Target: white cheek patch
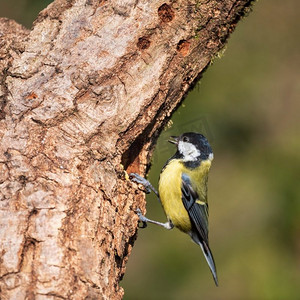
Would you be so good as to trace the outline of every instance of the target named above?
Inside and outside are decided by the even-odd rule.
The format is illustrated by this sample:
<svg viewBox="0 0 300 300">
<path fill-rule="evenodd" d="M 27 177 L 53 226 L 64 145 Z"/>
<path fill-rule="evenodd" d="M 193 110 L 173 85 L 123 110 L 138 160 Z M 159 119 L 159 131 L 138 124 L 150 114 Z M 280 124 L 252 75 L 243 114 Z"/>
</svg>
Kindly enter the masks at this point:
<svg viewBox="0 0 300 300">
<path fill-rule="evenodd" d="M 213 153 L 210 153 L 208 158 L 211 162 L 214 158 L 214 157 Z"/>
<path fill-rule="evenodd" d="M 188 142 L 179 141 L 178 145 L 178 149 L 179 151 L 183 156 L 183 161 L 193 161 L 197 160 L 201 153 L 200 152 L 194 145 Z"/>
</svg>

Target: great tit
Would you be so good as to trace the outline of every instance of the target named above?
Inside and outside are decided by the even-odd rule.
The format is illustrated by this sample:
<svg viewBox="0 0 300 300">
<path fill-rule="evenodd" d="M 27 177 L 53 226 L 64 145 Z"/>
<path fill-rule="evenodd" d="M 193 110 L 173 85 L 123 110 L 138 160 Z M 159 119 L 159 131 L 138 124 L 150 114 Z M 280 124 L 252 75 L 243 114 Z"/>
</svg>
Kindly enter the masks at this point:
<svg viewBox="0 0 300 300">
<path fill-rule="evenodd" d="M 175 226 L 185 233 L 189 234 L 193 241 L 200 246 L 202 250 L 213 276 L 216 285 L 218 286 L 218 282 L 215 264 L 212 253 L 209 247 L 208 238 L 208 214 L 207 191 L 208 174 L 213 158 L 213 153 L 208 141 L 202 134 L 191 132 L 187 132 L 178 137 L 172 137 L 169 141 L 177 146 L 177 152 L 167 161 L 160 174 L 158 193 L 151 183 L 136 173 L 131 173 L 130 176 L 132 180 L 145 186 L 147 192 L 154 191 L 158 197 L 167 216 L 168 222 L 164 223 L 151 220 L 142 215 L 140 210 L 137 211 L 141 222 L 146 226 L 147 222 L 156 224 L 162 226 L 167 229 L 171 229 Z"/>
</svg>

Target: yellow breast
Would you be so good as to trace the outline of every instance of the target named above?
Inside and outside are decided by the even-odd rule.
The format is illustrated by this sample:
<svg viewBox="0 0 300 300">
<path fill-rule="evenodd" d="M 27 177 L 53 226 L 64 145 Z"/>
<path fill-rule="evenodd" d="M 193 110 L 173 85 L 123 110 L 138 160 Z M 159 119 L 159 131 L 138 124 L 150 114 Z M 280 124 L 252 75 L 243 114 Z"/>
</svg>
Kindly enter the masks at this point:
<svg viewBox="0 0 300 300">
<path fill-rule="evenodd" d="M 210 161 L 202 161 L 199 167 L 195 169 L 191 170 L 186 168 L 183 163 L 178 160 L 174 159 L 167 165 L 160 175 L 159 186 L 159 193 L 162 205 L 167 217 L 174 225 L 176 227 L 185 232 L 191 231 L 191 224 L 189 216 L 182 202 L 181 185 L 181 180 L 182 173 L 189 175 L 191 179 L 193 188 L 196 190 L 199 196 L 199 200 L 206 201 L 206 193 L 207 177 L 208 173 L 211 163 Z"/>
</svg>

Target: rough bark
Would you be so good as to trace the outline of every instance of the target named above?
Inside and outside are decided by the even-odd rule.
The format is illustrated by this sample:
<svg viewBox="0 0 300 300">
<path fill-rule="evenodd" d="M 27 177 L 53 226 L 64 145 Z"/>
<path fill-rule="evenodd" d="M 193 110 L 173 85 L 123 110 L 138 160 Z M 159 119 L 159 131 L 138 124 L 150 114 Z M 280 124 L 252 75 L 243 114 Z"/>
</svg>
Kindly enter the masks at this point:
<svg viewBox="0 0 300 300">
<path fill-rule="evenodd" d="M 0 99 L 0 132 L 1 136 L 0 149 L 0 299 L 122 299 L 123 291 L 118 284 L 124 273 L 126 263 L 136 236 L 137 217 L 134 212 L 137 206 L 144 208 L 144 197 L 137 187 L 126 179 L 124 170 L 145 173 L 149 155 L 160 130 L 189 89 L 222 47 L 238 21 L 249 9 L 251 0 L 174 1 L 166 3 L 162 1 L 141 1 L 57 0 L 41 12 L 30 31 L 8 19 L 0 19 Z"/>
</svg>

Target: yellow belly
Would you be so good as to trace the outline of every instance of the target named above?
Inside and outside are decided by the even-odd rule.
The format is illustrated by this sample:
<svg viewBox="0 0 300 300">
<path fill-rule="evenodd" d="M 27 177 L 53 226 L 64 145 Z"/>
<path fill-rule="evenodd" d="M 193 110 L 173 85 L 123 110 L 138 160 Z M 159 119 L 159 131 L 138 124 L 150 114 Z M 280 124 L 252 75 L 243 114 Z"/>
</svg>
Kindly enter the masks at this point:
<svg viewBox="0 0 300 300">
<path fill-rule="evenodd" d="M 182 169 L 179 163 L 174 160 L 168 165 L 160 175 L 159 186 L 159 193 L 162 205 L 167 217 L 174 225 L 176 227 L 185 232 L 191 231 L 191 226 L 190 219 L 186 210 L 183 205 L 181 198 L 181 179 Z"/>
<path fill-rule="evenodd" d="M 190 177 L 193 182 L 197 182 L 197 185 L 194 187 L 198 194 L 201 201 L 206 201 L 206 186 L 207 176 L 210 166 L 210 162 L 205 161 L 201 162 L 201 164 L 198 168 L 193 170 L 193 172 L 185 167 L 184 164 L 175 159 L 167 165 L 160 175 L 159 186 L 159 193 L 162 205 L 168 219 L 178 228 L 184 232 L 187 232 L 191 230 L 191 224 L 190 219 L 188 213 L 184 207 L 182 200 L 181 187 L 181 180 L 182 173 L 185 173 L 190 176 Z"/>
</svg>

